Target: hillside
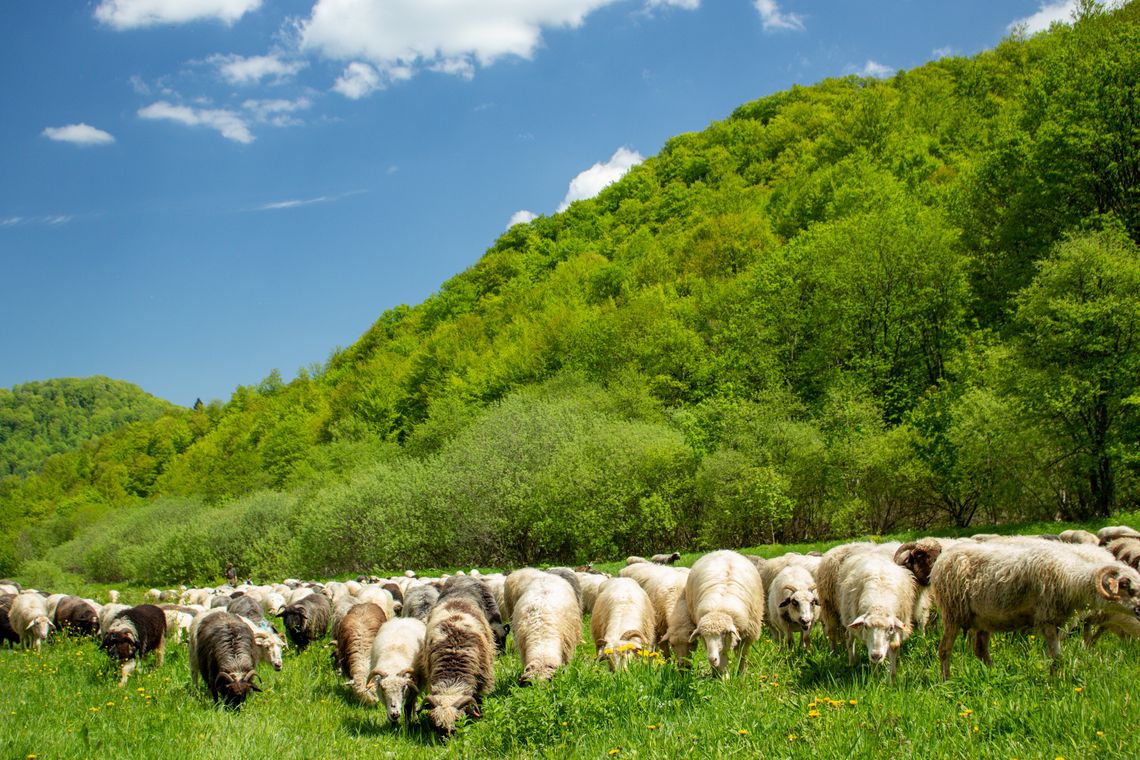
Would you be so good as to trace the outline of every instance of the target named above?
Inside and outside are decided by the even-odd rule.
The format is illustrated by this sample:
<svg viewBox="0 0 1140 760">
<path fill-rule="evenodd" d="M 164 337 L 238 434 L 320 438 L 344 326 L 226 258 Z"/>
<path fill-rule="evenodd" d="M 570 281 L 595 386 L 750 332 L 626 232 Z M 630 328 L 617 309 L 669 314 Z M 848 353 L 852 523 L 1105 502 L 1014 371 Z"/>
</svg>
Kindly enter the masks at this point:
<svg viewBox="0 0 1140 760">
<path fill-rule="evenodd" d="M 370 566 L 586 561 L 668 546 L 691 549 L 945 524 L 1109 515 L 1138 501 L 1140 352 L 1140 4 L 1109 13 L 1090 8 L 1076 24 L 1027 39 L 1012 38 L 973 59 L 945 58 L 885 80 L 850 77 L 792 89 L 742 106 L 702 132 L 680 135 L 597 197 L 508 231 L 471 267 L 422 304 L 388 311 L 352 346 L 287 383 L 277 370 L 256 387 L 239 387 L 227 403 L 120 430 L 26 478 L 9 478 L 0 489 L 0 574 L 44 558 L 92 578 L 168 581 L 211 576 L 228 557 L 253 574 L 337 573 Z"/>
</svg>

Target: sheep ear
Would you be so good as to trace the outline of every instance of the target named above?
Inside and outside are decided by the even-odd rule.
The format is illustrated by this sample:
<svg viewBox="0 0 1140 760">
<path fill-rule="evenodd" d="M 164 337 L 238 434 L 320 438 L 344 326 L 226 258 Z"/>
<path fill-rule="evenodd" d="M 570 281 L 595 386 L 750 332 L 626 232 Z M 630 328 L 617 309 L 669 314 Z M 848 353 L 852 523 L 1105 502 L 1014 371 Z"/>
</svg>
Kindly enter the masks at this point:
<svg viewBox="0 0 1140 760">
<path fill-rule="evenodd" d="M 892 617 L 891 624 L 896 628 L 900 630 L 906 630 L 907 626 L 902 620 L 897 617 Z"/>
<path fill-rule="evenodd" d="M 854 630 L 862 627 L 866 624 L 865 615 L 860 615 L 846 627 L 850 630 Z"/>
<path fill-rule="evenodd" d="M 688 640 L 690 644 L 691 643 L 695 642 L 698 636 L 698 630 L 694 629 L 690 636 Z"/>
<path fill-rule="evenodd" d="M 790 605 L 793 600 L 793 597 L 789 595 L 789 596 L 779 603 L 778 608 L 784 608 Z"/>
<path fill-rule="evenodd" d="M 1098 571 L 1096 577 L 1096 589 L 1099 595 L 1110 601 L 1116 601 L 1120 599 L 1119 590 L 1120 585 L 1118 578 L 1118 573 L 1117 569 L 1111 566 L 1105 566 Z"/>
</svg>

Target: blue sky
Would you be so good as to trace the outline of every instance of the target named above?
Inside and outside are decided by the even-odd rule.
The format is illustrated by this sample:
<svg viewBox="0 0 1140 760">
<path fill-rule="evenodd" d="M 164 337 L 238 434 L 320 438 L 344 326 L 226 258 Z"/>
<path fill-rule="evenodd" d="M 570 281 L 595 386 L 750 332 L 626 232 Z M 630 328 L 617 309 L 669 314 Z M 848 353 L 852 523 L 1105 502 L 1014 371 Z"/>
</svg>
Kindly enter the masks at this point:
<svg viewBox="0 0 1140 760">
<path fill-rule="evenodd" d="M 744 103 L 791 86 L 854 73 L 883 77 L 943 55 L 972 55 L 999 42 L 1020 19 L 1033 31 L 1067 18 L 1070 3 L 1013 0 L 377 0 L 56 0 L 12 3 L 0 32 L 0 370 L 0 387 L 57 377 L 111 375 L 181 405 L 229 396 L 238 385 L 256 384 L 277 367 L 286 378 L 356 340 L 388 307 L 421 302 L 451 276 L 471 266 L 513 220 L 555 212 L 576 198 L 589 196 L 678 133 L 702 129 Z"/>
</svg>

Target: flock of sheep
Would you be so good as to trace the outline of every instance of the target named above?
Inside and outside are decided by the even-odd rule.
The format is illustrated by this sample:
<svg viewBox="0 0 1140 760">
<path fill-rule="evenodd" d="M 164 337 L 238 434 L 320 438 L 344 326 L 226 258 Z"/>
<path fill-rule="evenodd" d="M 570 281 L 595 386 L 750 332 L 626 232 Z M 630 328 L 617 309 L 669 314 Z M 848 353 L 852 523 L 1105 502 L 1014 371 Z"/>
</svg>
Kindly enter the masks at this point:
<svg viewBox="0 0 1140 760">
<path fill-rule="evenodd" d="M 1068 531 L 1056 536 L 976 536 L 966 539 L 928 538 L 903 544 L 847 543 L 819 555 L 788 554 L 768 560 L 723 549 L 702 556 L 689 568 L 674 567 L 678 554 L 629 558 L 616 578 L 584 568 L 521 569 L 505 574 L 460 574 L 442 578 L 364 577 L 348 582 L 308 583 L 292 580 L 272 586 L 247 585 L 147 592 L 147 603 L 132 607 L 118 604 L 116 593 L 108 605 L 63 594 L 47 595 L 0 581 L 0 638 L 38 650 L 54 628 L 99 637 L 101 648 L 120 665 L 122 686 L 143 657 L 152 652 L 161 667 L 167 641 L 187 634 L 192 685 L 202 680 L 214 700 L 236 708 L 258 687 L 257 665 L 266 661 L 279 671 L 286 646 L 301 650 L 332 633 L 334 666 L 350 683 L 355 696 L 363 705 L 382 706 L 393 724 L 423 711 L 436 731 L 450 735 L 463 716 L 478 718 L 483 697 L 495 688 L 495 658 L 505 652 L 509 630 L 522 663 L 521 683 L 545 680 L 570 661 L 581 639 L 583 614 L 588 613 L 596 657 L 619 671 L 636 655 L 674 658 L 684 668 L 699 643 L 713 671 L 727 676 L 731 656 L 742 673 L 749 650 L 766 625 L 783 645 L 810 647 L 812 628 L 821 621 L 833 651 L 844 645 L 853 665 L 861 642 L 874 666 L 886 661 L 890 679 L 894 677 L 899 650 L 914 629 L 924 630 L 932 606 L 938 606 L 943 632 L 939 648 L 942 677 L 949 678 L 951 652 L 958 634 L 969 634 L 976 655 L 990 665 L 989 639 L 993 632 L 1034 629 L 1042 634 L 1056 666 L 1061 636 L 1074 621 L 1082 625 L 1089 646 L 1104 632 L 1140 638 L 1140 532 L 1121 525 L 1098 532 Z M 281 618 L 288 645 L 268 618 Z"/>
</svg>

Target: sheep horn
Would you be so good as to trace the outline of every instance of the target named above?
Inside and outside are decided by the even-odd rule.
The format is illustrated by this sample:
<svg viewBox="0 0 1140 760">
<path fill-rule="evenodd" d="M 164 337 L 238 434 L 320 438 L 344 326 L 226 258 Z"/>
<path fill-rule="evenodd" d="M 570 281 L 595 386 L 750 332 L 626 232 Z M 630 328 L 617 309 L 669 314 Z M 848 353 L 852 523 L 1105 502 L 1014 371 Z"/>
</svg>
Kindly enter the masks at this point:
<svg viewBox="0 0 1140 760">
<path fill-rule="evenodd" d="M 1119 591 L 1118 570 L 1111 566 L 1104 566 L 1096 573 L 1096 589 L 1099 595 L 1110 601 L 1118 601 L 1120 598 Z"/>
</svg>

